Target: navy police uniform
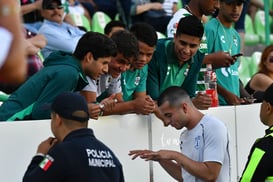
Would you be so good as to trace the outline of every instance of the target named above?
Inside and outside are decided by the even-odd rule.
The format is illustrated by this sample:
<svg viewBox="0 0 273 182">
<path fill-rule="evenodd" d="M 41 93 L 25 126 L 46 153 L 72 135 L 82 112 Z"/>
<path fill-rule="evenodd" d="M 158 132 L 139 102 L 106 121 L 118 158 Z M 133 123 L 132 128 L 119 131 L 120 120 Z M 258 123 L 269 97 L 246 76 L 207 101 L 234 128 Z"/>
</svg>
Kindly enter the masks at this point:
<svg viewBox="0 0 273 182">
<path fill-rule="evenodd" d="M 122 165 L 112 151 L 94 136 L 92 129 L 86 128 L 73 131 L 67 135 L 61 143 L 57 144 L 50 150 L 46 156 L 36 155 L 32 160 L 23 178 L 23 182 L 62 182 L 60 181 L 70 182 L 124 182 L 124 178 L 123 174 Z"/>
</svg>

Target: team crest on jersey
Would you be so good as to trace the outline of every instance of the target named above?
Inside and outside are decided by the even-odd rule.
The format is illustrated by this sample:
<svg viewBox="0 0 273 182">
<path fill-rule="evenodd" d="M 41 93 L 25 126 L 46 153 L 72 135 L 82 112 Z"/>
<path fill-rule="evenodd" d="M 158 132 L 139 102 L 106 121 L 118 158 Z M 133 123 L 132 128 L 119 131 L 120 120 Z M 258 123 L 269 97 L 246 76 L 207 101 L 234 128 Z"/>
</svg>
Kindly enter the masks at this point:
<svg viewBox="0 0 273 182">
<path fill-rule="evenodd" d="M 140 80 L 140 76 L 137 76 L 135 79 L 135 85 L 139 85 Z"/>
<path fill-rule="evenodd" d="M 195 149 L 199 149 L 200 148 L 201 136 L 197 136 L 196 138 L 195 136 L 195 143 L 194 147 Z"/>
<path fill-rule="evenodd" d="M 207 39 L 205 35 L 202 36 L 204 37 L 202 37 L 199 49 L 200 52 L 205 54 L 206 53 L 208 52 L 207 43 Z"/>
<path fill-rule="evenodd" d="M 49 156 L 51 155 L 46 155 L 39 165 L 40 168 L 42 168 L 42 170 L 47 171 L 50 167 L 52 164 L 54 160 L 53 157 Z"/>
</svg>

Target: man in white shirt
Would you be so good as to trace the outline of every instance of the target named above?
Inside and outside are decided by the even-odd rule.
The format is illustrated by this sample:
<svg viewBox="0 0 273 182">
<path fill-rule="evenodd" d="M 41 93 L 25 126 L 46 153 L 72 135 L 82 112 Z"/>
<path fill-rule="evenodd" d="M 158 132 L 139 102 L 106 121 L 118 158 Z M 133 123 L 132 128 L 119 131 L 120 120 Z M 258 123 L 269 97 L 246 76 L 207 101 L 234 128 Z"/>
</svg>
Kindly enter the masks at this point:
<svg viewBox="0 0 273 182">
<path fill-rule="evenodd" d="M 227 128 L 223 122 L 216 118 L 202 113 L 194 106 L 188 94 L 181 87 L 173 86 L 166 89 L 160 96 L 158 103 L 159 109 L 166 118 L 165 123 L 166 125 L 170 125 L 179 130 L 185 128 L 182 132 L 180 138 L 180 146 L 181 152 L 166 150 L 153 151 L 147 150 L 133 150 L 128 154 L 133 156 L 133 159 L 139 157 L 145 160 L 157 161 L 172 177 L 178 181 L 193 182 L 209 181 L 224 182 L 231 182 L 231 173 L 229 143 L 229 134 Z"/>
</svg>

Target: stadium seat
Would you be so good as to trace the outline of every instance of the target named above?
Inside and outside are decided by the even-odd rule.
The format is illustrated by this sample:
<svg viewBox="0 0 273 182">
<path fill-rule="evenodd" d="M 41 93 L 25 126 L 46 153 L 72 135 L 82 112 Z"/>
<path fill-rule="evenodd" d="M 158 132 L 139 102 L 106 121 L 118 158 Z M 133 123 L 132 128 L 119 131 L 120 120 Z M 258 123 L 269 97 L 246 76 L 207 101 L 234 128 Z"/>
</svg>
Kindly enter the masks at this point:
<svg viewBox="0 0 273 182">
<path fill-rule="evenodd" d="M 260 42 L 264 44 L 266 43 L 265 38 L 265 12 L 261 10 L 259 10 L 258 12 L 257 10 L 254 20 L 254 29 L 256 33 L 257 34 L 258 34 L 260 38 Z M 273 41 L 273 34 L 270 34 L 270 42 L 272 45 Z M 273 18 L 269 18 L 269 21 L 271 27 L 272 19 Z"/>
<path fill-rule="evenodd" d="M 263 53 L 256 51 L 250 56 L 242 56 L 240 59 L 240 64 L 238 70 L 239 76 L 244 85 L 244 87 L 251 78 L 258 70 L 258 65 L 260 61 L 261 55 Z"/>
<path fill-rule="evenodd" d="M 76 25 L 76 26 L 85 28 L 87 30 L 85 31 L 89 31 L 91 30 L 91 26 L 89 21 L 84 15 L 78 14 L 71 14 L 71 16 Z"/>
<path fill-rule="evenodd" d="M 44 58 L 40 50 L 37 54 L 42 62 L 44 62 Z"/>
<path fill-rule="evenodd" d="M 98 32 L 104 34 L 104 29 L 107 23 L 108 23 L 112 20 L 111 19 L 108 15 L 103 12 L 99 11 L 95 12 L 92 18 L 92 21 L 91 30 L 95 32 Z"/>
<path fill-rule="evenodd" d="M 258 51 L 257 51 L 253 53 L 251 57 L 252 57 L 251 61 L 249 65 L 250 73 L 251 76 L 255 74 L 258 70 L 258 65 L 260 61 L 261 57 L 261 55 L 262 53 Z"/>
<path fill-rule="evenodd" d="M 239 77 L 243 84 L 245 86 L 247 83 L 251 78 L 250 72 L 249 69 L 249 65 L 251 61 L 252 57 L 250 56 L 243 56 L 241 57 L 240 58 L 240 64 L 238 70 Z"/>
<path fill-rule="evenodd" d="M 177 6 L 178 10 L 184 7 L 182 1 L 183 0 L 178 0 Z"/>
<path fill-rule="evenodd" d="M 242 56 L 240 59 L 240 65 L 238 69 L 239 75 L 240 78 L 244 85 L 244 87 L 247 83 L 256 72 L 257 74 L 258 69 L 258 65 L 260 61 L 262 53 L 257 51 L 258 52 L 254 52 L 251 56 Z"/>
<path fill-rule="evenodd" d="M 255 33 L 253 23 L 251 18 L 247 13 L 245 16 L 245 37 L 244 41 L 245 45 L 249 46 L 256 45 L 260 42 L 260 38 L 258 34 Z"/>
</svg>

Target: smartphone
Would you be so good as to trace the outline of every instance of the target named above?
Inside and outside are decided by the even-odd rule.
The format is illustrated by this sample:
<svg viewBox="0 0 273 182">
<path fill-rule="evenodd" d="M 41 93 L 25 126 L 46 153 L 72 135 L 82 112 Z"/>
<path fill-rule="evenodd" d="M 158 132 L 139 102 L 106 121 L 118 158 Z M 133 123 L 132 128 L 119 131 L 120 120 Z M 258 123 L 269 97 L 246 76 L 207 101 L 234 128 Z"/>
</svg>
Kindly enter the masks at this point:
<svg viewBox="0 0 273 182">
<path fill-rule="evenodd" d="M 234 58 L 237 58 L 244 55 L 242 54 L 244 53 L 239 53 L 231 56 Z"/>
</svg>

